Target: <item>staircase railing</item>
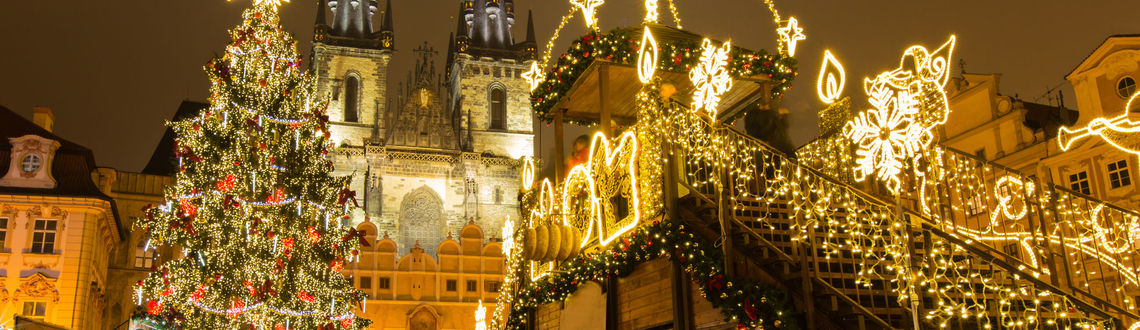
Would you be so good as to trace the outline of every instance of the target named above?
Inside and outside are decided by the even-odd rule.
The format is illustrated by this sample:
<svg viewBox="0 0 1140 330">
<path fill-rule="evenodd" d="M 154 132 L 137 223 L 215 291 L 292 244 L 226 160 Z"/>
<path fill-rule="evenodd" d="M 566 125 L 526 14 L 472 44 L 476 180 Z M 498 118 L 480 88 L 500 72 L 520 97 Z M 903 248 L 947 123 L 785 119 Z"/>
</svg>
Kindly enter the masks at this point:
<svg viewBox="0 0 1140 330">
<path fill-rule="evenodd" d="M 753 264 L 780 264 L 791 279 L 794 267 L 804 282 L 804 301 L 816 303 L 810 291 L 836 293 L 829 296 L 833 308 L 838 304 L 851 306 L 860 317 L 882 326 L 950 326 L 987 328 L 991 326 L 1069 325 L 1122 326 L 1138 320 L 1133 299 L 1137 256 L 1119 233 L 1131 233 L 1137 214 L 1055 186 L 1044 186 L 1015 171 L 937 147 L 924 157 L 933 160 L 923 175 L 905 178 L 913 189 L 893 198 L 876 192 L 875 185 L 853 181 L 845 170 L 851 168 L 850 152 L 840 142 L 808 149 L 797 162 L 764 143 L 729 127 L 699 121 L 677 131 L 700 129 L 716 138 L 702 141 L 674 139 L 678 184 L 715 205 L 727 253 L 749 253 Z M 709 152 L 706 142 L 730 149 Z M 1096 221 L 1100 218 L 1123 220 L 1114 222 Z"/>
</svg>

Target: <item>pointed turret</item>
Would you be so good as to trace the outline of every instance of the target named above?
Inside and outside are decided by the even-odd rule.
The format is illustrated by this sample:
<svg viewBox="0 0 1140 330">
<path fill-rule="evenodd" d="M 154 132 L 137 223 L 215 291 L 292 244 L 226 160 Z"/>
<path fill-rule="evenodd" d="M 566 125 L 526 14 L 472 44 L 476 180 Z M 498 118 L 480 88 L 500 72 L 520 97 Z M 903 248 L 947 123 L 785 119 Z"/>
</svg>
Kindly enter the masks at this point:
<svg viewBox="0 0 1140 330">
<path fill-rule="evenodd" d="M 528 9 L 528 19 L 526 37 L 525 42 L 536 42 L 534 23 L 533 16 L 533 12 Z"/>
<path fill-rule="evenodd" d="M 394 24 L 392 6 L 392 0 L 388 0 L 384 12 L 383 20 L 381 23 L 381 27 L 379 33 L 380 44 L 382 48 L 390 49 L 394 48 Z"/>
<path fill-rule="evenodd" d="M 461 4 L 459 12 L 456 17 L 457 25 L 455 34 L 454 47 L 453 51 L 461 53 L 466 52 L 470 43 L 468 19 L 466 17 L 468 11 L 467 8 L 470 2 L 465 1 Z"/>
<path fill-rule="evenodd" d="M 326 4 L 324 0 L 317 0 L 317 12 L 315 24 L 316 26 L 320 26 L 327 25 L 327 21 L 326 14 L 327 9 Z"/>
</svg>

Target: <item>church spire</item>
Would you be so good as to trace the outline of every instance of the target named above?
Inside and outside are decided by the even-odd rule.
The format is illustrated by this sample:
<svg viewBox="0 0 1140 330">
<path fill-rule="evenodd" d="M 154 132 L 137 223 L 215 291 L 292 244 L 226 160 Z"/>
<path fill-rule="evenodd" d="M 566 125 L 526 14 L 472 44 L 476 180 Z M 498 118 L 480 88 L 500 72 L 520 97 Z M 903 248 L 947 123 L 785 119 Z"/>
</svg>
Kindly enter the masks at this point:
<svg viewBox="0 0 1140 330">
<path fill-rule="evenodd" d="M 532 42 L 530 43 L 536 42 L 535 31 L 534 27 L 533 12 L 530 10 L 528 10 L 528 17 L 526 37 L 525 42 Z"/>
<path fill-rule="evenodd" d="M 332 28 L 332 32 L 335 36 L 362 39 L 369 38 L 372 34 L 372 17 L 376 9 L 376 0 L 329 0 L 328 4 L 334 13 L 334 20 Z"/>
<path fill-rule="evenodd" d="M 317 0 L 317 12 L 315 24 L 317 27 L 327 25 L 326 12 L 327 8 L 326 5 L 325 0 Z"/>
<path fill-rule="evenodd" d="M 384 15 L 379 34 L 380 44 L 382 48 L 390 49 L 394 48 L 394 26 L 392 6 L 392 0 L 388 0 L 384 11 Z"/>
</svg>

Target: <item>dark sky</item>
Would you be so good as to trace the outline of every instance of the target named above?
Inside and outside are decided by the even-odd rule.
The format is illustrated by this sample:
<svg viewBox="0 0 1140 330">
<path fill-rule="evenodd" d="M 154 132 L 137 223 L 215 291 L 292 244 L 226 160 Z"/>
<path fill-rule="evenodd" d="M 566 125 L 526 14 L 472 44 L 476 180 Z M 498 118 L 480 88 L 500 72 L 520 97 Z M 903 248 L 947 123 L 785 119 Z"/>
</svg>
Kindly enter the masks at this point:
<svg viewBox="0 0 1140 330">
<path fill-rule="evenodd" d="M 57 115 L 57 134 L 94 149 L 99 164 L 135 172 L 143 167 L 162 133 L 163 125 L 183 99 L 205 100 L 208 86 L 200 67 L 228 42 L 225 31 L 238 23 L 240 10 L 249 5 L 248 0 L 182 0 L 26 1 L 6 0 L 0 4 L 0 104 L 30 118 L 32 106 L 51 106 Z M 1062 78 L 1110 34 L 1140 33 L 1140 0 L 909 1 L 905 0 L 786 0 L 776 2 L 781 14 L 798 17 L 808 37 L 798 48 L 801 76 L 783 105 L 792 111 L 793 137 L 800 144 L 816 135 L 814 82 L 823 49 L 832 49 L 848 69 L 849 82 L 846 95 L 860 96 L 861 77 L 894 67 L 903 48 L 916 43 L 937 47 L 952 33 L 959 36 L 955 57 L 965 59 L 970 73 L 1002 73 L 1001 92 L 1033 100 L 1051 87 L 1068 84 Z M 761 0 L 677 0 L 684 28 L 748 48 L 775 50 L 773 26 Z M 413 61 L 411 50 L 426 41 L 442 52 L 454 26 L 459 0 L 393 0 L 398 51 L 391 76 L 404 78 Z M 515 0 L 519 14 L 514 35 L 525 38 L 525 10 L 534 9 L 538 39 L 543 45 L 570 6 L 563 0 Z M 282 8 L 284 25 L 301 40 L 300 50 L 308 57 L 316 2 L 309 0 L 295 0 Z M 639 23 L 642 14 L 642 0 L 610 0 L 599 10 L 602 29 Z M 583 34 L 582 21 L 575 18 L 554 51 L 556 56 L 564 50 L 567 39 Z"/>
</svg>

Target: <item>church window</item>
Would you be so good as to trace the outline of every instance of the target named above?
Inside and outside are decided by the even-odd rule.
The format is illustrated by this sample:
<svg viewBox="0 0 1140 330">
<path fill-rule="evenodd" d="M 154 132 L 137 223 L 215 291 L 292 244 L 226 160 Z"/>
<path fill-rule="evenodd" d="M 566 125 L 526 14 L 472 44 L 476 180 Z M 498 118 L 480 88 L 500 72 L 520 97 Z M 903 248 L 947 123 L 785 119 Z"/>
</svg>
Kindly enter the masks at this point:
<svg viewBox="0 0 1140 330">
<path fill-rule="evenodd" d="M 157 257 L 155 249 L 151 247 L 146 239 L 141 239 L 136 247 L 134 265 L 137 268 L 151 269 L 154 264 L 156 257 Z"/>
<path fill-rule="evenodd" d="M 405 195 L 401 204 L 399 223 L 400 241 L 400 246 L 412 247 L 419 243 L 427 255 L 434 255 L 439 243 L 446 234 L 442 201 L 431 187 L 423 186 Z"/>
<path fill-rule="evenodd" d="M 54 248 L 56 233 L 57 221 L 50 219 L 37 219 L 34 223 L 32 242 L 30 252 L 33 253 L 50 254 L 54 253 Z"/>
<path fill-rule="evenodd" d="M 453 292 L 457 291 L 457 280 L 451 279 L 446 281 L 446 290 L 449 292 Z"/>
<path fill-rule="evenodd" d="M 344 122 L 358 122 L 359 120 L 358 112 L 359 108 L 359 96 L 360 82 L 358 77 L 353 76 L 349 76 L 346 80 L 344 91 Z"/>
<path fill-rule="evenodd" d="M 1131 184 L 1130 175 L 1127 162 L 1126 160 L 1120 160 L 1120 161 L 1108 164 L 1108 171 L 1110 179 L 1111 188 L 1118 188 L 1130 185 Z"/>
<path fill-rule="evenodd" d="M 0 218 L 0 250 L 4 247 L 6 242 L 8 230 L 8 226 L 9 218 Z"/>
<path fill-rule="evenodd" d="M 495 87 L 491 89 L 490 96 L 490 108 L 491 116 L 490 129 L 505 129 L 506 103 L 505 92 L 503 88 L 499 87 Z"/>
<path fill-rule="evenodd" d="M 1075 191 L 1088 195 L 1091 194 L 1091 190 L 1088 177 L 1086 171 L 1082 171 L 1077 173 L 1069 175 L 1070 188 Z"/>
<path fill-rule="evenodd" d="M 1136 83 L 1132 77 L 1126 76 L 1118 80 L 1117 85 L 1117 92 L 1119 97 L 1124 98 L 1129 98 L 1136 90 Z"/>
</svg>

